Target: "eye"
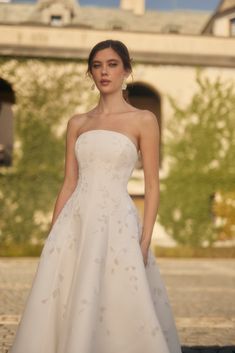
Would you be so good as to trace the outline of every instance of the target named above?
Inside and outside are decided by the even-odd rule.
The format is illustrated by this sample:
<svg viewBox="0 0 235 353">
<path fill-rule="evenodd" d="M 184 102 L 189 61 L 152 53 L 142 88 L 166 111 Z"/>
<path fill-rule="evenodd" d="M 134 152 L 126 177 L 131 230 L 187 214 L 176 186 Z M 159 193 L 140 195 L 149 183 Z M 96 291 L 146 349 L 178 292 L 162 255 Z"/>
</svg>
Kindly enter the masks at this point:
<svg viewBox="0 0 235 353">
<path fill-rule="evenodd" d="M 92 66 L 95 70 L 97 67 L 100 67 L 100 64 L 92 64 Z"/>
<path fill-rule="evenodd" d="M 109 66 L 113 67 L 117 66 L 117 63 L 114 62 L 109 64 L 111 65 Z"/>
</svg>

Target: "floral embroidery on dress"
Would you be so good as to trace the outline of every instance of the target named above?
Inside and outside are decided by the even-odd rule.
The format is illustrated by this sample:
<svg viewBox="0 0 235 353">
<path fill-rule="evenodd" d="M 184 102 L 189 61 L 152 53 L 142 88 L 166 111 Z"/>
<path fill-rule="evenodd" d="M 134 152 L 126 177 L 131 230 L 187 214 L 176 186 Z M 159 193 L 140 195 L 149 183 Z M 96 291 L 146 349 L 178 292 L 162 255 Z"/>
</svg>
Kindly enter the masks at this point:
<svg viewBox="0 0 235 353">
<path fill-rule="evenodd" d="M 146 268 L 144 264 L 140 246 L 140 240 L 143 224 L 136 207 L 127 191 L 127 184 L 138 159 L 138 152 L 133 142 L 125 134 L 101 129 L 82 133 L 75 142 L 75 152 L 78 163 L 78 179 L 75 189 L 61 211 L 46 240 L 43 248 L 26 312 L 23 316 L 15 342 L 10 353 L 39 353 L 43 352 L 58 353 L 161 353 L 181 353 L 179 341 L 167 293 L 154 256 L 150 250 Z"/>
</svg>

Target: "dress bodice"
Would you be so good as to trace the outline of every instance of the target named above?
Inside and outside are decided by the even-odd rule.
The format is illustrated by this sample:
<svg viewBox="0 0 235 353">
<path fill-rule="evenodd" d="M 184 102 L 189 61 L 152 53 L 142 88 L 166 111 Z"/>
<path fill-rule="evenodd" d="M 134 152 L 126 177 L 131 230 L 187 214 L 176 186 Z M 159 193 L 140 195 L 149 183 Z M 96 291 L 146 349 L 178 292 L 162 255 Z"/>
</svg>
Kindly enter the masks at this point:
<svg viewBox="0 0 235 353">
<path fill-rule="evenodd" d="M 94 185 L 105 185 L 108 189 L 109 185 L 112 190 L 116 188 L 119 190 L 126 187 L 133 170 L 138 159 L 138 152 L 135 145 L 128 136 L 122 133 L 110 130 L 94 129 L 96 130 L 89 130 L 80 134 L 76 141 L 75 148 L 76 157 L 78 161 L 79 175 L 79 184 L 86 184 L 88 188 Z"/>
</svg>

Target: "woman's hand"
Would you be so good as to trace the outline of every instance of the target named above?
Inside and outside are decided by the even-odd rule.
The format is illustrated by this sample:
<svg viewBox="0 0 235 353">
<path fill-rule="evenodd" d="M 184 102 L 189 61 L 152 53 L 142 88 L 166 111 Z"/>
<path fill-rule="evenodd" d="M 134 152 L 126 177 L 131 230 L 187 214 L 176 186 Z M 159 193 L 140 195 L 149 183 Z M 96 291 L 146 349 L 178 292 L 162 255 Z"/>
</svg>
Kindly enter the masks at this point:
<svg viewBox="0 0 235 353">
<path fill-rule="evenodd" d="M 144 240 L 140 241 L 141 252 L 142 252 L 144 264 L 145 266 L 147 265 L 148 257 L 149 244 L 145 242 L 143 241 Z"/>
</svg>

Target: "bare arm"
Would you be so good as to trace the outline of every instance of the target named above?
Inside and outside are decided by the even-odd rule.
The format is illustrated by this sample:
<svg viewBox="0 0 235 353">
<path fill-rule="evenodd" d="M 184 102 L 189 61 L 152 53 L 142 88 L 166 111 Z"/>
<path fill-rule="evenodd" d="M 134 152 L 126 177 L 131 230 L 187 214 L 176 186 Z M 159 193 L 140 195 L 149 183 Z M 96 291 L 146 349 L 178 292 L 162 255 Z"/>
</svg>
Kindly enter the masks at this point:
<svg viewBox="0 0 235 353">
<path fill-rule="evenodd" d="M 151 242 L 152 233 L 154 225 L 157 215 L 159 204 L 159 138 L 160 134 L 159 127 L 156 116 L 152 112 L 147 111 L 144 116 L 142 122 L 142 126 L 140 136 L 140 146 L 142 158 L 144 172 L 145 192 L 144 207 L 143 228 L 140 242 L 144 257 L 146 257 L 146 255 Z M 146 258 L 145 259 L 146 264 Z"/>
<path fill-rule="evenodd" d="M 51 226 L 52 227 L 65 204 L 73 192 L 77 184 L 78 176 L 78 166 L 75 154 L 75 144 L 77 137 L 77 117 L 74 116 L 69 120 L 67 125 L 66 140 L 65 163 L 64 180 L 55 203 Z"/>
</svg>

